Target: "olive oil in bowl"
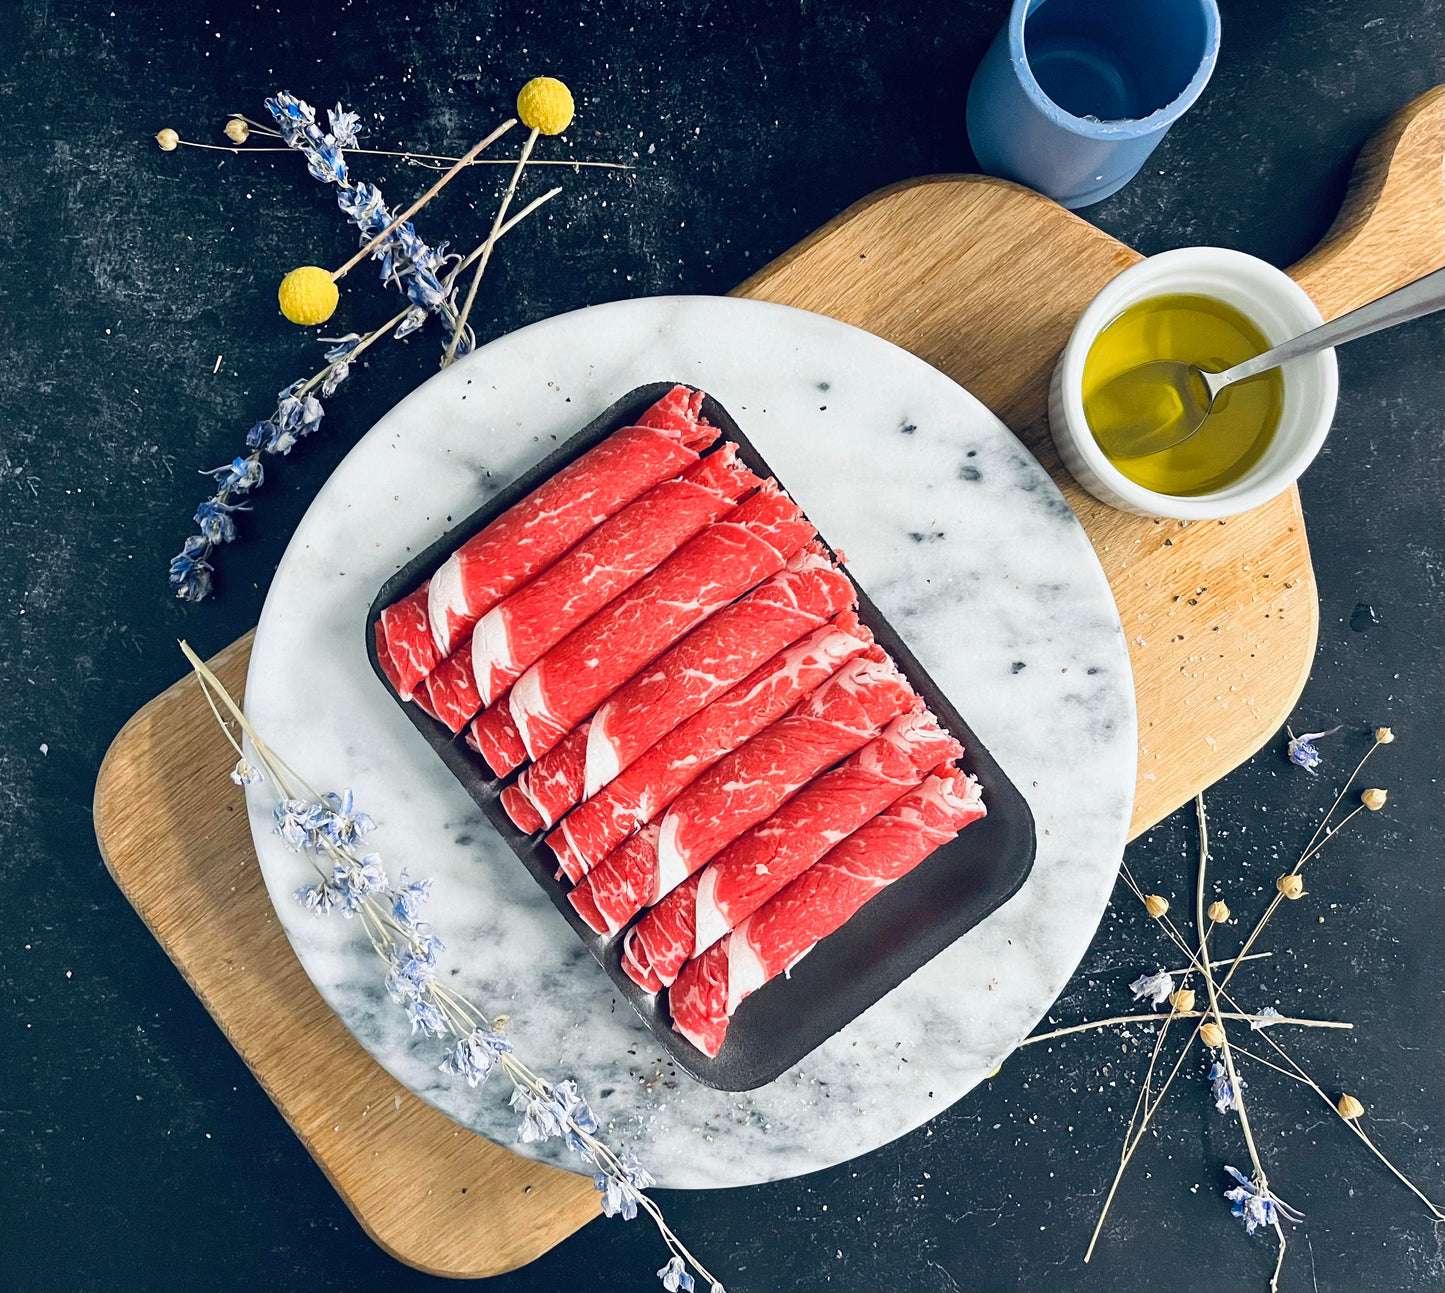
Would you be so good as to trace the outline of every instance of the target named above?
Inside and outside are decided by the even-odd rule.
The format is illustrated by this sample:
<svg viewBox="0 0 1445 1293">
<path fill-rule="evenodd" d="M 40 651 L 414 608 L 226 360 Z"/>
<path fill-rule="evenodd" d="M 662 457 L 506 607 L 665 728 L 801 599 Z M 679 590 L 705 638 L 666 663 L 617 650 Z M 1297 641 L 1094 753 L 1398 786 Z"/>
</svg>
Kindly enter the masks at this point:
<svg viewBox="0 0 1445 1293">
<path fill-rule="evenodd" d="M 1220 371 L 1268 349 L 1270 342 L 1242 312 L 1217 300 L 1202 295 L 1170 295 L 1140 301 L 1125 309 L 1098 334 L 1086 357 L 1081 387 L 1086 419 L 1099 390 L 1119 374 L 1154 360 L 1180 360 L 1210 371 Z M 1284 380 L 1278 368 L 1223 390 L 1202 427 L 1186 441 L 1160 453 L 1136 459 L 1110 458 L 1111 465 L 1128 478 L 1151 491 L 1179 496 L 1206 494 L 1225 487 L 1242 477 L 1265 452 L 1279 424 L 1284 398 Z"/>
</svg>

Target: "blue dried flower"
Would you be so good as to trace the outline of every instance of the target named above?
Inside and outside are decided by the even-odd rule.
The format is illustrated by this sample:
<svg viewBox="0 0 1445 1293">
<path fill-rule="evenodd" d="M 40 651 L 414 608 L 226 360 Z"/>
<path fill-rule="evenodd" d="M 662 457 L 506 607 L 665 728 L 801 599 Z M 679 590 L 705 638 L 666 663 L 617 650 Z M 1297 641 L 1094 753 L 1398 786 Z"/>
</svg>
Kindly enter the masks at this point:
<svg viewBox="0 0 1445 1293">
<path fill-rule="evenodd" d="M 1211 1084 L 1211 1090 L 1218 1112 L 1223 1113 L 1239 1108 L 1240 1093 L 1248 1085 L 1240 1078 L 1237 1092 L 1229 1079 L 1227 1067 L 1221 1062 L 1216 1061 L 1206 1075 Z"/>
<path fill-rule="evenodd" d="M 635 1219 L 638 1209 L 636 1198 L 632 1190 L 626 1182 L 616 1176 L 603 1172 L 599 1172 L 594 1175 L 594 1186 L 603 1196 L 601 1207 L 604 1215 L 608 1217 L 620 1216 L 625 1220 Z"/>
<path fill-rule="evenodd" d="M 318 805 L 316 828 L 317 835 L 339 848 L 346 848 L 355 844 L 375 828 L 375 821 L 366 813 L 354 811 L 353 793 L 349 788 L 340 795 L 329 791 L 322 796 L 323 805 Z"/>
<path fill-rule="evenodd" d="M 391 970 L 385 981 L 385 987 L 391 999 L 399 1004 L 424 997 L 429 991 L 431 982 L 436 978 L 435 962 L 410 950 L 393 949 L 390 954 Z"/>
<path fill-rule="evenodd" d="M 1322 758 L 1312 742 L 1318 739 L 1335 735 L 1342 730 L 1342 725 L 1338 725 L 1326 731 L 1305 733 L 1298 737 L 1291 736 L 1287 745 L 1287 757 L 1293 763 L 1313 773 L 1317 766 L 1322 762 Z"/>
<path fill-rule="evenodd" d="M 439 1067 L 442 1072 L 465 1078 L 469 1085 L 474 1088 L 485 1081 L 491 1070 L 500 1060 L 502 1053 L 513 1051 L 512 1044 L 504 1037 L 484 1030 L 479 1027 L 465 1037 L 461 1038 L 447 1054 Z"/>
<path fill-rule="evenodd" d="M 1247 1234 L 1253 1235 L 1260 1226 L 1272 1227 L 1279 1217 L 1296 1224 L 1304 1220 L 1303 1216 L 1274 1196 L 1265 1188 L 1252 1181 L 1232 1166 L 1225 1165 L 1225 1169 L 1240 1185 L 1224 1192 L 1224 1197 L 1233 1203 L 1232 1214 L 1245 1220 Z"/>
<path fill-rule="evenodd" d="M 1150 998 L 1152 1006 L 1156 1006 L 1166 1001 L 1175 990 L 1174 982 L 1170 974 L 1161 971 L 1151 975 L 1141 976 L 1129 985 L 1135 999 Z"/>
<path fill-rule="evenodd" d="M 599 1126 L 598 1120 L 586 1100 L 581 1095 L 575 1080 L 570 1079 L 553 1084 L 554 1101 L 563 1109 L 564 1119 L 571 1120 L 564 1128 L 564 1138 L 568 1148 L 588 1161 L 592 1160 L 592 1150 L 581 1133 L 595 1134 Z"/>
<path fill-rule="evenodd" d="M 273 808 L 273 829 L 293 851 L 301 851 L 312 843 L 318 805 L 297 799 L 282 799 Z"/>
<path fill-rule="evenodd" d="M 321 883 L 302 887 L 295 891 L 294 896 L 301 906 L 319 916 L 329 915 L 340 904 L 340 895 L 329 880 Z"/>
<path fill-rule="evenodd" d="M 218 494 L 242 494 L 260 486 L 265 478 L 262 464 L 258 458 L 245 458 L 237 456 L 230 464 L 202 473 L 212 475 L 218 482 Z"/>
<path fill-rule="evenodd" d="M 531 1095 L 520 1087 L 513 1091 L 510 1103 L 513 1109 L 524 1114 L 518 1133 L 519 1138 L 526 1144 L 549 1139 L 562 1133 L 565 1110 L 553 1100 L 544 1100 Z"/>
<path fill-rule="evenodd" d="M 429 878 L 407 884 L 407 873 L 403 871 L 400 886 L 397 890 L 393 902 L 392 913 L 397 922 L 408 929 L 414 928 L 418 925 L 420 907 L 429 899 L 432 883 Z"/>
<path fill-rule="evenodd" d="M 1282 1018 L 1281 1012 L 1272 1006 L 1266 1006 L 1255 1013 L 1262 1018 L 1251 1020 L 1250 1025 L 1251 1030 L 1262 1031 L 1270 1027 L 1274 1026 L 1274 1022 Z"/>
<path fill-rule="evenodd" d="M 193 518 L 200 530 L 201 537 L 211 545 L 234 541 L 239 533 L 230 513 L 236 510 L 246 510 L 243 504 L 228 504 L 219 497 L 202 501 Z"/>
<path fill-rule="evenodd" d="M 431 1037 L 442 1037 L 448 1035 L 450 1027 L 444 1015 L 430 1000 L 419 998 L 407 1003 L 406 1012 L 412 1026 L 413 1035 L 419 1032 Z"/>
<path fill-rule="evenodd" d="M 359 114 L 345 111 L 339 101 L 335 108 L 327 110 L 328 123 L 332 137 L 336 145 L 341 148 L 353 148 L 357 146 L 358 137 Z"/>
<path fill-rule="evenodd" d="M 201 535 L 193 535 L 186 539 L 182 551 L 171 559 L 169 567 L 169 582 L 179 599 L 192 602 L 203 600 L 211 591 L 213 566 L 204 558 L 209 554 L 210 546 Z"/>
<path fill-rule="evenodd" d="M 681 1256 L 673 1255 L 664 1267 L 656 1272 L 667 1293 L 694 1293 L 694 1279 L 687 1271 Z"/>
<path fill-rule="evenodd" d="M 343 915 L 348 917 L 360 909 L 367 897 L 385 890 L 388 883 L 380 854 L 372 853 L 358 859 L 348 856 L 337 861 L 334 866 L 332 880 L 342 895 Z M 317 844 L 324 838 L 318 825 L 312 841 Z"/>
<path fill-rule="evenodd" d="M 264 780 L 264 773 L 250 764 L 243 756 L 238 761 L 230 773 L 230 779 L 236 784 L 242 786 L 248 786 Z"/>
</svg>

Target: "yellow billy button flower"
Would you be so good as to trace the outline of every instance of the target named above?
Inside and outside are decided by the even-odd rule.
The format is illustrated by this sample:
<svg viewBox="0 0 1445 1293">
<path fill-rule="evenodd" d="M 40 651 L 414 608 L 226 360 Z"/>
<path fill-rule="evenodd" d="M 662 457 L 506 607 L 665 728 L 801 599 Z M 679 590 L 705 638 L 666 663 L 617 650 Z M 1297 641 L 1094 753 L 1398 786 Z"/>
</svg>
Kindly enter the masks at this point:
<svg viewBox="0 0 1445 1293">
<path fill-rule="evenodd" d="M 244 143 L 248 139 L 250 131 L 249 125 L 242 119 L 234 117 L 228 120 L 224 128 L 224 132 L 229 139 L 238 144 Z"/>
<path fill-rule="evenodd" d="M 320 324 L 330 318 L 338 304 L 339 291 L 328 270 L 314 266 L 305 266 L 293 270 L 283 278 L 278 291 L 279 305 L 284 316 L 291 322 L 305 326 Z"/>
<path fill-rule="evenodd" d="M 1288 873 L 1278 877 L 1276 888 L 1283 897 L 1292 900 L 1296 900 L 1303 896 L 1305 892 L 1303 880 L 1299 875 Z"/>
<path fill-rule="evenodd" d="M 174 151 L 179 143 L 179 137 L 176 131 L 170 128 L 164 128 L 155 135 L 155 140 L 162 151 Z"/>
<path fill-rule="evenodd" d="M 1221 900 L 1216 900 L 1207 910 L 1208 919 L 1216 923 L 1224 923 L 1230 919 L 1230 908 Z"/>
<path fill-rule="evenodd" d="M 1216 1049 L 1222 1046 L 1225 1038 L 1224 1031 L 1217 1023 L 1210 1021 L 1201 1026 L 1199 1035 L 1201 1040 L 1206 1046 Z"/>
<path fill-rule="evenodd" d="M 518 115 L 525 126 L 550 136 L 560 134 L 572 122 L 574 115 L 574 101 L 571 92 L 563 82 L 551 77 L 538 77 L 527 82 L 519 93 L 517 101 Z"/>
<path fill-rule="evenodd" d="M 1365 1111 L 1364 1107 L 1359 1100 L 1347 1093 L 1341 1095 L 1336 1105 L 1337 1111 L 1342 1118 L 1348 1121 L 1352 1121 L 1361 1117 Z"/>
<path fill-rule="evenodd" d="M 1388 791 L 1378 788 L 1370 788 L 1363 791 L 1361 795 L 1361 802 L 1366 809 L 1373 812 L 1378 811 L 1384 807 L 1388 799 Z"/>
<path fill-rule="evenodd" d="M 1169 998 L 1171 1004 L 1175 1011 L 1186 1014 L 1194 1009 L 1196 995 L 1194 991 L 1189 989 L 1182 989 L 1173 993 Z"/>
<path fill-rule="evenodd" d="M 1376 742 L 1380 744 L 1386 744 L 1391 743 L 1396 739 L 1390 727 L 1386 726 L 1382 726 L 1375 729 L 1374 735 Z"/>
<path fill-rule="evenodd" d="M 1145 897 L 1144 904 L 1147 912 L 1152 918 L 1161 919 L 1169 911 L 1169 903 L 1163 896 L 1152 894 Z"/>
</svg>

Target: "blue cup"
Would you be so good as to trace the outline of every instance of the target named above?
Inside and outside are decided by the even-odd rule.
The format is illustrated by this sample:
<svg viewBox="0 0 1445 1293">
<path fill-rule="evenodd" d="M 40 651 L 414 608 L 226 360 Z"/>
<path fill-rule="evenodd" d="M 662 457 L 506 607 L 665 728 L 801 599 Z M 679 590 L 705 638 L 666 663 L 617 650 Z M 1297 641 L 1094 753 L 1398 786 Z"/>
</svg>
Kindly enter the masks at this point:
<svg viewBox="0 0 1445 1293">
<path fill-rule="evenodd" d="M 1220 24 L 1216 0 L 1015 0 L 1007 23 L 993 42 L 974 76 L 967 100 L 967 131 L 982 170 L 1025 184 L 1075 210 L 1113 195 L 1134 177 L 1170 127 L 1197 99 L 1211 76 L 1218 55 Z"/>
</svg>

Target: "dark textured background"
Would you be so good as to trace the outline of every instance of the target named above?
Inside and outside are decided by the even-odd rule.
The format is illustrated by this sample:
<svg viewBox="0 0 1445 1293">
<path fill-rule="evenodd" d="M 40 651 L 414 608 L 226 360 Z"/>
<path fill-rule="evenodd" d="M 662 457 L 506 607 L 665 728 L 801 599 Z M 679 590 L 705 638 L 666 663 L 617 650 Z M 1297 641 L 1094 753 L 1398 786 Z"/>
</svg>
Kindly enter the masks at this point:
<svg viewBox="0 0 1445 1293">
<path fill-rule="evenodd" d="M 88 804 L 100 756 L 128 714 L 181 674 L 177 635 L 210 653 L 253 625 L 289 533 L 333 465 L 380 414 L 436 368 L 433 336 L 382 346 L 332 403 L 323 433 L 274 466 L 241 541 L 223 555 L 216 600 L 188 609 L 169 598 L 163 570 L 203 489 L 195 471 L 227 460 L 282 384 L 314 370 L 315 350 L 275 315 L 275 282 L 296 263 L 340 264 L 354 245 L 329 196 L 292 157 L 157 151 L 149 136 L 163 125 L 214 142 L 226 111 L 256 114 L 274 87 L 363 110 L 371 142 L 459 152 L 500 116 L 522 78 L 552 71 L 579 90 L 576 155 L 634 161 L 634 175 L 565 175 L 566 194 L 504 245 L 475 315 L 483 337 L 583 304 L 658 291 L 722 292 L 873 187 L 917 174 L 971 167 L 961 116 L 968 78 L 1007 6 L 982 2 L 706 3 L 328 5 L 314 10 L 146 3 L 86 8 L 41 1 L 0 6 L 0 165 L 7 200 L 0 230 L 0 663 L 0 873 L 7 902 L 0 972 L 0 1284 L 7 1288 L 176 1289 L 440 1287 L 373 1248 L 108 878 L 95 849 Z M 1268 940 L 1277 957 L 1242 979 L 1244 996 L 1358 1023 L 1353 1034 L 1293 1034 L 1291 1047 L 1331 1093 L 1347 1087 L 1369 1104 L 1371 1132 L 1436 1198 L 1442 1193 L 1442 370 L 1439 322 L 1427 321 L 1346 349 L 1335 435 L 1302 486 L 1323 602 L 1319 656 L 1296 720 L 1309 729 L 1345 723 L 1317 780 L 1283 763 L 1277 742 L 1210 792 L 1219 876 L 1237 913 L 1256 912 L 1378 721 L 1401 734 L 1369 779 L 1392 788 L 1391 807 L 1339 841 Z M 1236 1121 L 1215 1115 L 1193 1062 L 1130 1173 L 1093 1264 L 1079 1260 L 1110 1175 L 1142 1060 L 1136 1044 L 1098 1034 L 1020 1053 L 984 1088 L 900 1142 L 838 1169 L 750 1190 L 662 1196 L 673 1225 L 738 1289 L 1263 1289 L 1273 1245 L 1246 1238 L 1220 1198 L 1222 1162 L 1244 1162 Z M 1392 110 L 1442 77 L 1440 0 L 1224 0 L 1224 49 L 1212 85 L 1128 190 L 1085 214 L 1143 252 L 1202 242 L 1237 247 L 1285 265 L 1308 249 L 1333 217 L 1356 149 Z M 1439 1229 L 1307 1092 L 1259 1069 L 1249 1073 L 1254 1123 L 1278 1190 L 1309 1217 L 1291 1236 L 1285 1289 L 1440 1289 L 1445 1273 Z M 598 1221 L 497 1289 L 625 1289 L 649 1286 L 661 1252 L 650 1227 Z M 1126 983 L 1163 954 L 1157 933 L 1124 891 L 1053 1018 L 1066 1023 L 1118 1010 Z M 1148 887 L 1186 899 L 1195 832 L 1183 812 L 1130 848 L 1129 863 Z M 496 174 L 458 181 L 420 220 L 424 234 L 480 242 Z M 389 305 L 356 274 L 330 331 L 377 322 Z M 396 197 L 420 190 L 424 176 L 361 162 Z"/>
</svg>

